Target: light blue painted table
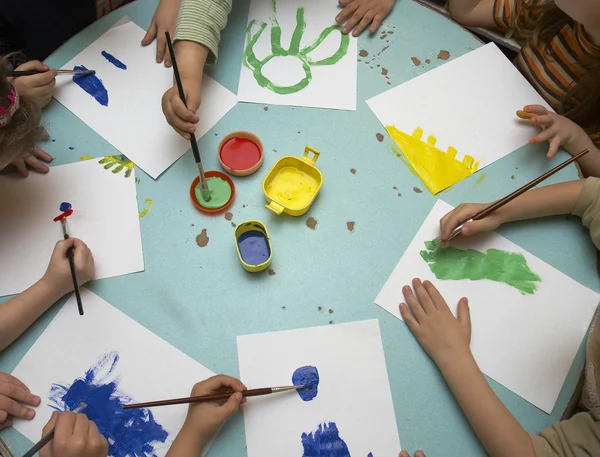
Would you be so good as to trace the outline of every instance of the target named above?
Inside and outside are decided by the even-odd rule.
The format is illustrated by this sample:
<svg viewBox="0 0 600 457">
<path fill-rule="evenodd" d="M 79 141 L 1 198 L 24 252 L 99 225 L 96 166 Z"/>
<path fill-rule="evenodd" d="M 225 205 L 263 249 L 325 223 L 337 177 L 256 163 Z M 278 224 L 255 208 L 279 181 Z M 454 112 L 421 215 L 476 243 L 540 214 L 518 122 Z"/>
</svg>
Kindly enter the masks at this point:
<svg viewBox="0 0 600 457">
<path fill-rule="evenodd" d="M 358 64 L 358 100 L 356 112 L 272 106 L 266 112 L 261 105 L 240 103 L 199 141 L 206 169 L 219 169 L 215 148 L 222 137 L 233 130 L 251 130 L 263 140 L 266 153 L 264 166 L 256 175 L 236 180 L 237 194 L 232 210 L 234 223 L 256 218 L 265 222 L 273 237 L 275 275 L 244 273 L 236 256 L 231 223 L 222 216 L 206 217 L 193 208 L 187 191 L 196 171 L 190 151 L 155 181 L 138 169 L 138 200 L 153 199 L 154 206 L 141 223 L 146 270 L 142 273 L 93 282 L 90 289 L 179 349 L 216 372 L 238 375 L 236 335 L 323 325 L 375 318 L 379 319 L 401 441 L 406 450 L 424 449 L 429 457 L 474 456 L 485 454 L 438 372 L 403 323 L 372 302 L 437 199 L 426 191 L 416 194 L 412 187 L 425 188 L 391 152 L 388 136 L 380 143 L 375 134 L 385 131 L 367 106 L 365 100 L 444 63 L 436 58 L 440 50 L 447 50 L 453 59 L 481 45 L 469 33 L 439 15 L 408 0 L 400 0 L 383 29 L 394 32 L 385 39 L 361 37 L 358 48 L 370 54 Z M 595 266 L 595 251 L 578 219 L 559 217 L 552 220 L 526 222 L 501 228 L 498 232 L 585 285 L 600 292 Z M 302 217 L 276 216 L 265 209 L 261 183 L 268 170 L 281 155 L 300 155 L 307 143 L 322 152 L 317 164 L 324 176 L 324 188 L 308 214 Z M 551 164 L 546 160 L 543 145 L 525 147 L 482 171 L 488 176 L 476 186 L 481 172 L 453 187 L 441 197 L 455 206 L 464 201 L 491 201 L 527 182 L 567 157 L 561 153 Z M 45 111 L 44 122 L 53 139 L 45 146 L 57 165 L 77 161 L 80 155 L 106 156 L 120 153 L 55 100 Z M 228 89 L 236 93 L 249 2 L 238 0 L 222 39 L 218 66 L 209 73 Z M 581 349 L 552 415 L 547 415 L 491 380 L 494 390 L 528 431 L 536 432 L 559 419 L 576 384 L 585 356 Z M 157 0 L 140 0 L 95 23 L 60 49 L 46 63 L 58 68 L 90 44 L 124 14 L 145 29 L 150 22 Z M 64 299 L 0 356 L 0 371 L 11 372 L 61 307 Z M 242 415 L 231 419 L 209 452 L 211 457 L 240 456 L 246 454 Z M 12 429 L 1 433 L 19 455 L 31 444 Z M 574 166 L 551 178 L 550 183 L 577 178 Z M 211 241 L 205 248 L 198 247 L 194 238 L 205 228 Z M 314 232 L 304 224 L 309 216 L 319 221 Z M 355 221 L 355 232 L 349 232 L 346 223 Z M 419 58 L 421 65 L 414 67 L 411 57 Z"/>
</svg>

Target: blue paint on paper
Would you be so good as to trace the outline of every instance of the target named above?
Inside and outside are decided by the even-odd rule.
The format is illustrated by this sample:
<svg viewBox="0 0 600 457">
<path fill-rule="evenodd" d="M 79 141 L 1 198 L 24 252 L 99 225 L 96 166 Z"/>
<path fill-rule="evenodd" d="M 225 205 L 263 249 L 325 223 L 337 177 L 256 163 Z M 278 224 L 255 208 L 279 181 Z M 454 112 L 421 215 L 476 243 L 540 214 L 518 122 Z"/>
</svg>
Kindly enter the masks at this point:
<svg viewBox="0 0 600 457">
<path fill-rule="evenodd" d="M 68 202 L 62 202 L 60 205 L 59 209 L 62 213 L 63 212 L 67 211 L 72 208 L 72 205 Z"/>
<path fill-rule="evenodd" d="M 82 402 L 88 403 L 85 412 L 86 416 L 97 425 L 99 432 L 107 439 L 109 446 L 109 457 L 148 457 L 155 456 L 155 443 L 165 443 L 168 437 L 168 433 L 160 424 L 156 422 L 152 413 L 147 409 L 122 410 L 122 405 L 134 402 L 132 398 L 118 389 L 120 380 L 116 373 L 116 367 L 119 361 L 119 356 L 117 352 L 110 352 L 105 354 L 85 373 L 84 377 L 75 379 L 71 385 L 53 384 L 48 397 L 50 401 L 49 406 L 58 411 L 72 410 Z"/>
<path fill-rule="evenodd" d="M 319 375 L 317 368 L 313 366 L 303 366 L 295 370 L 292 376 L 292 384 L 297 386 L 300 385 L 304 385 L 305 389 L 298 389 L 297 392 L 303 401 L 311 401 L 318 395 Z"/>
<path fill-rule="evenodd" d="M 73 146 L 69 146 L 69 150 L 74 150 L 75 148 Z"/>
<path fill-rule="evenodd" d="M 127 66 L 122 62 L 109 53 L 105 51 L 100 52 L 104 58 L 118 68 L 125 70 L 127 69 Z"/>
<path fill-rule="evenodd" d="M 304 451 L 302 457 L 350 457 L 349 449 L 344 441 L 339 435 L 339 431 L 335 422 L 326 422 L 318 425 L 317 430 L 309 433 L 303 433 L 301 438 Z"/>
<path fill-rule="evenodd" d="M 240 235 L 237 240 L 241 257 L 248 265 L 258 265 L 267 261 L 270 256 L 270 249 L 268 241 L 265 235 L 262 231 L 252 230 L 251 231 L 245 232 Z"/>
<path fill-rule="evenodd" d="M 74 75 L 72 80 L 80 87 L 91 96 L 95 98 L 97 102 L 104 106 L 108 106 L 109 98 L 108 93 L 101 80 L 95 75 Z M 73 67 L 74 71 L 84 71 L 88 70 L 84 65 Z"/>
<path fill-rule="evenodd" d="M 373 457 L 373 455 L 374 454 L 370 453 L 366 456 L 369 457 Z"/>
<path fill-rule="evenodd" d="M 56 142 L 56 140 L 54 139 L 50 140 L 53 142 Z"/>
</svg>

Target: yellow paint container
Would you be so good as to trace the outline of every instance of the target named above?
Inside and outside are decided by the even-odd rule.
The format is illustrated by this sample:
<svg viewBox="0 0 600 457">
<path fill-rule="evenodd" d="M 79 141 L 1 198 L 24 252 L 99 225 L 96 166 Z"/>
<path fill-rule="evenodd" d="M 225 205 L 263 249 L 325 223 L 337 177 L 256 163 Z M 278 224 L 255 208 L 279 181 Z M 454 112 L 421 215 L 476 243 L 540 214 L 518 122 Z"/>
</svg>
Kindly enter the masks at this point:
<svg viewBox="0 0 600 457">
<path fill-rule="evenodd" d="M 234 234 L 236 248 L 239 260 L 245 270 L 249 272 L 258 272 L 266 270 L 271 265 L 273 253 L 269 233 L 266 227 L 262 222 L 255 220 L 250 220 L 242 223 L 237 226 Z"/>
<path fill-rule="evenodd" d="M 323 181 L 322 172 L 314 165 L 321 153 L 306 145 L 303 156 L 299 158 L 291 156 L 282 157 L 270 171 L 263 182 L 263 190 L 268 203 L 265 207 L 279 215 L 283 212 L 293 216 L 300 216 L 306 213 L 319 193 Z M 313 157 L 308 157 L 311 152 Z"/>
</svg>

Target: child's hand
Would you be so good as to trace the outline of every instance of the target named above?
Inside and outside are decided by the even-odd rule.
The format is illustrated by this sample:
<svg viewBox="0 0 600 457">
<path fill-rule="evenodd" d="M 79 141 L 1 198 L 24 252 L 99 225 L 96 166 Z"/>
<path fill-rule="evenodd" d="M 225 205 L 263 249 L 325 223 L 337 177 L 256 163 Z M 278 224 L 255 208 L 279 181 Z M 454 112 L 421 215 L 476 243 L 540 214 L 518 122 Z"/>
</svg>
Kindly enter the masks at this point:
<svg viewBox="0 0 600 457">
<path fill-rule="evenodd" d="M 94 276 L 94 261 L 93 256 L 90 250 L 84 242 L 76 238 L 70 238 L 57 243 L 51 257 L 48 268 L 42 279 L 54 291 L 62 296 L 73 290 L 73 284 L 69 262 L 67 256 L 67 250 L 71 247 L 73 247 L 74 262 L 78 284 L 82 285 L 91 280 Z"/>
<path fill-rule="evenodd" d="M 196 131 L 195 124 L 199 122 L 199 117 L 195 114 L 201 103 L 201 85 L 196 82 L 187 82 L 182 80 L 188 108 L 187 109 L 180 98 L 177 86 L 175 85 L 164 94 L 162 100 L 162 109 L 167 121 L 174 129 L 178 133 L 188 141 L 190 138 L 190 134 Z"/>
<path fill-rule="evenodd" d="M 171 58 L 167 48 L 165 33 L 167 30 L 173 39 L 175 30 L 180 3 L 180 0 L 161 0 L 155 12 L 146 34 L 141 42 L 142 46 L 146 46 L 153 42 L 155 38 L 157 42 L 156 51 L 156 62 L 160 63 L 164 61 L 165 67 L 171 67 Z"/>
<path fill-rule="evenodd" d="M 479 233 L 493 231 L 502 223 L 501 216 L 501 212 L 497 211 L 482 219 L 466 223 L 473 215 L 490 205 L 484 204 L 466 203 L 468 204 L 461 204 L 456 208 L 444 216 L 440 221 L 440 236 L 443 247 L 447 247 L 449 243 L 448 239 L 455 228 L 464 223 L 461 231 L 461 235 L 469 236 Z"/>
<path fill-rule="evenodd" d="M 33 395 L 30 391 L 28 387 L 16 378 L 8 374 L 0 372 L 0 430 L 12 425 L 12 418 L 17 418 L 29 420 L 35 418 L 35 411 L 22 405 L 38 406 L 41 400 L 39 396 Z"/>
<path fill-rule="evenodd" d="M 19 157 L 13 160 L 11 163 L 23 177 L 28 177 L 29 173 L 28 166 L 38 172 L 43 174 L 48 173 L 49 169 L 43 162 L 49 163 L 54 159 L 40 147 L 36 145 L 32 154 L 24 157 Z"/>
<path fill-rule="evenodd" d="M 407 285 L 402 288 L 406 303 L 400 303 L 400 311 L 403 319 L 422 347 L 438 366 L 450 363 L 458 357 L 470 353 L 471 322 L 467 299 L 463 297 L 458 304 L 458 319 L 455 318 L 441 295 L 431 282 L 413 279 L 412 284 L 414 291 Z"/>
<path fill-rule="evenodd" d="M 564 146 L 567 150 L 572 151 L 571 144 L 577 141 L 586 140 L 587 134 L 582 128 L 572 121 L 565 117 L 548 111 L 545 107 L 538 105 L 528 105 L 521 111 L 517 111 L 517 116 L 522 119 L 527 119 L 532 123 L 541 127 L 543 131 L 538 135 L 530 140 L 531 144 L 549 140 L 550 143 L 547 158 L 553 158 L 560 146 Z"/>
<path fill-rule="evenodd" d="M 344 8 L 336 17 L 336 22 L 339 24 L 346 22 L 342 30 L 345 35 L 353 30 L 352 36 L 358 37 L 366 27 L 370 24 L 369 31 L 371 34 L 375 33 L 385 18 L 394 7 L 395 0 L 339 0 L 339 5 Z"/>
<path fill-rule="evenodd" d="M 75 414 L 71 412 L 65 412 L 59 413 L 53 412 L 50 420 L 43 429 L 42 436 L 47 435 L 54 427 L 55 431 L 54 439 L 40 450 L 39 457 L 107 457 L 108 451 L 108 444 L 106 440 L 99 432 L 97 427 L 94 422 L 88 420 L 85 414 Z"/>
<path fill-rule="evenodd" d="M 29 61 L 17 67 L 15 70 L 19 71 L 30 70 L 40 70 L 45 72 L 39 74 L 27 76 L 13 77 L 7 79 L 15 86 L 19 95 L 35 104 L 41 109 L 49 103 L 52 97 L 55 84 L 55 78 L 57 74 L 55 70 L 51 70 L 48 66 L 39 61 Z"/>
<path fill-rule="evenodd" d="M 418 450 L 414 452 L 414 457 L 426 457 L 422 450 Z M 399 457 L 411 457 L 409 452 L 407 451 L 402 451 L 399 455 Z"/>
</svg>

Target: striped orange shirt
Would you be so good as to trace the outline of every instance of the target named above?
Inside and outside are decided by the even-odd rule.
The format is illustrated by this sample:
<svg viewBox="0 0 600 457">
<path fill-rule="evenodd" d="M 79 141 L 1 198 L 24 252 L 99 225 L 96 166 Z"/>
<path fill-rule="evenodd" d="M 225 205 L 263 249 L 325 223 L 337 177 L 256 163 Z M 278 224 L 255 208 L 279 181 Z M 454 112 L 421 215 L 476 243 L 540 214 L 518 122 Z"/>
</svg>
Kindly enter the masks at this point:
<svg viewBox="0 0 600 457">
<path fill-rule="evenodd" d="M 586 71 L 581 62 L 592 56 L 600 56 L 600 49 L 592 44 L 587 38 L 581 24 L 577 24 L 573 27 L 566 24 L 548 45 L 541 45 L 536 48 L 529 47 L 526 43 L 521 43 L 522 49 L 516 59 L 515 64 L 522 73 L 552 107 L 557 110 L 564 95 L 570 86 L 580 78 Z M 498 27 L 504 32 L 513 29 L 520 10 L 524 4 L 535 3 L 541 3 L 545 0 L 495 0 L 494 7 L 494 19 Z"/>
</svg>

